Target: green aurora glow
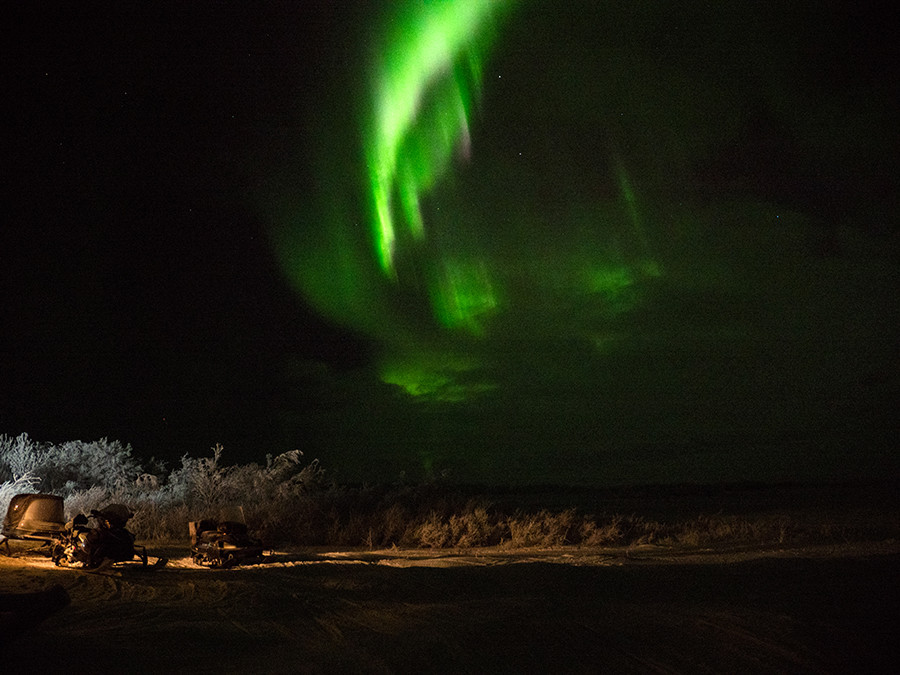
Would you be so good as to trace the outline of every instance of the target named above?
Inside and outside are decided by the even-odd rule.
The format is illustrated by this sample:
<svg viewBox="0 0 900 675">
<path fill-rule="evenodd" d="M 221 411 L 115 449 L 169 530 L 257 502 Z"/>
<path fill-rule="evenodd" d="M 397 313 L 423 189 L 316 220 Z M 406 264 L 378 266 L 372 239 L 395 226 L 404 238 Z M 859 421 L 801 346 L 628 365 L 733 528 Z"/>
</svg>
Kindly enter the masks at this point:
<svg viewBox="0 0 900 675">
<path fill-rule="evenodd" d="M 321 424 L 352 447 L 386 448 L 397 470 L 467 462 L 474 473 L 506 480 L 511 463 L 543 476 L 564 469 L 566 452 L 573 460 L 567 480 L 580 481 L 578 461 L 595 462 L 609 480 L 656 480 L 660 474 L 692 480 L 694 470 L 721 478 L 747 477 L 760 456 L 785 476 L 793 470 L 777 448 L 785 439 L 806 449 L 812 464 L 822 438 L 850 438 L 855 426 L 821 405 L 834 391 L 856 391 L 866 373 L 883 371 L 890 343 L 880 337 L 898 316 L 895 301 L 884 301 L 897 276 L 870 241 L 841 226 L 845 259 L 820 255 L 825 230 L 807 202 L 780 203 L 763 193 L 733 191 L 698 197 L 696 170 L 741 135 L 749 77 L 729 77 L 744 70 L 761 73 L 753 94 L 774 112 L 813 106 L 792 88 L 796 60 L 777 54 L 791 43 L 747 7 L 740 16 L 721 10 L 715 40 L 705 41 L 702 2 L 693 6 L 695 48 L 687 49 L 652 32 L 669 19 L 630 5 L 601 10 L 567 43 L 576 9 L 560 19 L 539 2 L 406 2 L 380 18 L 357 68 L 363 81 L 341 94 L 350 127 L 322 137 L 316 204 L 284 205 L 276 249 L 287 277 L 317 312 L 378 344 L 377 387 L 352 389 L 362 402 L 346 420 L 343 410 Z M 710 455 L 683 461 L 657 448 L 688 448 L 695 439 L 743 439 L 743 459 Z M 602 17 L 606 51 L 585 52 Z M 539 47 L 535 26 L 549 26 Z M 381 461 L 360 452 L 359 465 Z M 653 33 L 652 49 L 639 40 Z M 537 448 L 558 448 L 545 458 Z"/>
<path fill-rule="evenodd" d="M 497 0 L 466 0 L 440 3 L 406 3 L 385 23 L 390 28 L 377 40 L 371 76 L 373 112 L 365 141 L 373 212 L 375 248 L 379 263 L 385 272 L 394 274 L 398 231 L 395 201 L 399 202 L 408 233 L 419 240 L 425 235 L 425 226 L 421 212 L 421 200 L 448 169 L 454 151 L 461 147 L 463 153 L 470 138 L 469 126 L 474 102 L 481 84 L 483 59 L 494 36 L 494 23 L 497 13 L 510 3 Z"/>
<path fill-rule="evenodd" d="M 327 224 L 313 249 L 289 237 L 280 243 L 282 261 L 306 297 L 325 315 L 390 347 L 382 369 L 382 381 L 402 385 L 407 393 L 460 401 L 463 391 L 480 392 L 493 388 L 482 381 L 468 388 L 459 382 L 459 372 L 472 370 L 484 351 L 477 343 L 497 339 L 510 331 L 546 332 L 539 315 L 565 298 L 593 298 L 602 317 L 621 314 L 633 305 L 640 282 L 659 276 L 661 267 L 651 254 L 636 188 L 621 158 L 609 158 L 610 174 L 619 187 L 618 198 L 582 202 L 581 213 L 542 214 L 539 203 L 524 212 L 501 194 L 484 190 L 491 166 L 478 167 L 480 124 L 490 124 L 490 110 L 476 111 L 489 52 L 498 38 L 502 21 L 514 12 L 516 3 L 493 0 L 461 0 L 437 3 L 406 2 L 387 14 L 372 42 L 366 88 L 368 105 L 361 107 L 359 156 L 366 167 L 365 197 L 333 196 L 322 212 Z M 495 217 L 517 219 L 520 239 L 486 243 L 478 231 Z M 580 216 L 586 235 L 533 241 L 529 232 L 546 231 Z M 567 321 L 551 330 L 583 330 L 592 335 L 605 332 L 602 326 L 574 327 Z M 370 222 L 368 256 L 360 233 L 364 217 Z M 365 200 L 371 206 L 363 217 L 346 204 Z M 429 325 L 422 325 L 423 307 L 428 307 Z M 405 359 L 415 367 L 397 367 Z"/>
</svg>

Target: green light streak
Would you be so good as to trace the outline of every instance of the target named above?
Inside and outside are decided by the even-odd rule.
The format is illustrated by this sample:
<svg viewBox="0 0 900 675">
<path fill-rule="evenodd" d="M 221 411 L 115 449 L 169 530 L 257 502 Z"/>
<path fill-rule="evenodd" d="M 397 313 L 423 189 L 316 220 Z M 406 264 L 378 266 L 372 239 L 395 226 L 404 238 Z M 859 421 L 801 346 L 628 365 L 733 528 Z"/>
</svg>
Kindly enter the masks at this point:
<svg viewBox="0 0 900 675">
<path fill-rule="evenodd" d="M 645 254 L 649 254 L 649 243 L 637 204 L 637 197 L 630 178 L 620 157 L 615 157 L 615 171 L 621 195 L 625 203 L 630 220 L 635 233 Z"/>
<path fill-rule="evenodd" d="M 452 329 L 462 329 L 474 335 L 483 335 L 482 319 L 498 307 L 498 300 L 486 261 L 463 261 L 452 259 L 442 259 L 437 276 L 431 285 L 432 306 L 436 317 L 443 326 Z"/>
<path fill-rule="evenodd" d="M 420 207 L 421 200 L 448 168 L 455 149 L 460 148 L 467 154 L 472 103 L 480 88 L 482 60 L 494 34 L 493 25 L 498 11 L 509 3 L 503 0 L 458 0 L 442 2 L 408 2 L 390 18 L 390 29 L 378 44 L 372 77 L 374 104 L 366 141 L 366 150 L 373 215 L 373 231 L 375 254 L 382 271 L 389 276 L 396 277 L 395 259 L 402 226 L 414 241 L 425 237 L 425 226 Z"/>
<path fill-rule="evenodd" d="M 585 283 L 586 287 L 589 292 L 600 292 L 614 294 L 620 292 L 634 283 L 634 279 L 631 272 L 627 267 L 621 266 L 610 266 L 605 265 L 598 266 L 585 270 L 584 275 Z"/>
</svg>

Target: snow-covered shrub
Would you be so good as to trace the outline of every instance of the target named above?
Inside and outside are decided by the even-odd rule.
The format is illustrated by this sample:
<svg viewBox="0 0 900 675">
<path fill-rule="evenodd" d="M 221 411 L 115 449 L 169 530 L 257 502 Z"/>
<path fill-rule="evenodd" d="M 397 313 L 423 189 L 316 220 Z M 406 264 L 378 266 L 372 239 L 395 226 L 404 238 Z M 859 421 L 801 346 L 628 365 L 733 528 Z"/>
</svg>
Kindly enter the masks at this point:
<svg viewBox="0 0 900 675">
<path fill-rule="evenodd" d="M 111 490 L 131 482 L 142 472 L 140 465 L 133 456 L 131 446 L 103 438 L 93 442 L 69 441 L 60 444 L 38 443 L 29 438 L 26 433 L 16 437 L 0 436 L 0 479 L 9 480 L 28 474 L 39 480 L 39 489 L 44 492 L 66 495 L 75 491 L 98 487 Z"/>
<path fill-rule="evenodd" d="M 28 434 L 24 433 L 14 438 L 6 435 L 0 435 L 0 480 L 7 481 L 14 481 L 19 477 L 27 475 L 37 478 L 36 469 L 44 463 L 46 451 L 42 445 L 31 440 Z"/>
</svg>

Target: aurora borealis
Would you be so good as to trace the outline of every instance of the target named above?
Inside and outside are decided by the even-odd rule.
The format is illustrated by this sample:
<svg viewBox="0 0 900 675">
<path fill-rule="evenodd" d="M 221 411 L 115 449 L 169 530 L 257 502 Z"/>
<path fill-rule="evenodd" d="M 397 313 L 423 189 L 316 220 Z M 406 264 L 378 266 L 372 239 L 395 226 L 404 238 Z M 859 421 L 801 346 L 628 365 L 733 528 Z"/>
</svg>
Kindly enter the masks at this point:
<svg viewBox="0 0 900 675">
<path fill-rule="evenodd" d="M 324 255 L 331 255 L 335 275 L 308 276 L 309 259 L 293 257 L 293 242 L 281 243 L 285 269 L 311 301 L 335 319 L 405 352 L 399 361 L 414 361 L 417 366 L 399 365 L 396 353 L 388 355 L 381 369 L 383 381 L 403 386 L 409 394 L 460 400 L 464 389 L 455 376 L 479 363 L 479 341 L 495 339 L 510 327 L 503 322 L 534 311 L 535 301 L 557 303 L 560 296 L 591 296 L 597 299 L 595 312 L 607 317 L 625 311 L 632 302 L 632 286 L 661 274 L 658 262 L 652 257 L 634 187 L 621 157 L 608 157 L 608 168 L 618 192 L 609 199 L 586 204 L 581 223 L 585 231 L 570 241 L 539 242 L 539 261 L 523 260 L 536 245 L 526 241 L 508 242 L 504 251 L 471 231 L 490 217 L 482 209 L 493 200 L 471 203 L 485 177 L 473 168 L 473 127 L 481 123 L 478 107 L 489 49 L 499 32 L 500 14 L 513 12 L 512 3 L 472 2 L 402 3 L 379 24 L 386 27 L 373 36 L 363 97 L 355 153 L 367 170 L 363 190 L 371 208 L 349 222 L 345 208 L 334 210 L 344 217 L 326 225 Z M 430 307 L 429 335 L 423 336 L 422 326 L 410 326 L 409 314 Z M 511 214 L 527 228 L 540 228 L 542 216 Z M 349 181 L 330 200 L 354 202 L 346 193 L 361 187 Z M 376 265 L 362 252 L 368 242 Z M 478 383 L 472 391 L 491 389 L 493 385 Z M 371 222 L 368 238 L 360 221 Z M 391 316 L 388 320 L 373 318 L 379 312 Z M 573 214 L 563 213 L 553 217 L 571 219 Z M 384 309 L 396 302 L 401 309 Z"/>
<path fill-rule="evenodd" d="M 372 91 L 374 112 L 366 137 L 367 155 L 377 257 L 383 270 L 394 274 L 398 232 L 394 202 L 398 200 L 408 235 L 422 239 L 425 230 L 420 201 L 447 170 L 453 153 L 468 154 L 470 141 L 469 122 L 475 97 L 481 85 L 483 52 L 491 32 L 491 19 L 503 6 L 504 2 L 473 0 L 466 2 L 397 5 L 401 8 L 386 24 L 391 27 L 377 43 L 372 59 Z"/>
<path fill-rule="evenodd" d="M 397 387 L 398 408 L 384 416 L 360 409 L 342 427 L 358 448 L 395 446 L 387 463 L 463 471 L 466 477 L 517 480 L 530 473 L 577 482 L 583 461 L 610 480 L 691 480 L 699 473 L 727 480 L 749 475 L 788 478 L 797 467 L 778 459 L 782 447 L 801 448 L 797 462 L 808 469 L 819 451 L 824 473 L 835 469 L 837 449 L 853 432 L 827 411 L 860 385 L 860 378 L 880 378 L 891 348 L 882 333 L 897 310 L 887 299 L 895 275 L 867 238 L 809 200 L 809 191 L 827 193 L 834 179 L 809 174 L 828 153 L 843 152 L 848 163 L 860 161 L 845 139 L 817 148 L 822 133 L 789 108 L 818 104 L 802 50 L 786 41 L 805 17 L 793 16 L 782 25 L 767 7 L 709 10 L 689 3 L 678 18 L 644 7 L 599 8 L 578 3 L 564 12 L 541 3 L 460 2 L 403 4 L 379 17 L 364 49 L 353 130 L 325 151 L 361 172 L 326 186 L 319 198 L 321 250 L 293 255 L 288 224 L 280 223 L 283 268 L 307 299 L 332 319 L 378 343 L 377 373 L 383 384 Z M 848 253 L 835 259 L 820 252 L 836 231 Z M 308 216 L 289 214 L 302 236 L 308 238 Z M 855 115 L 861 125 L 872 113 L 864 108 Z M 851 257 L 870 260 L 865 273 Z M 797 181 L 794 195 L 782 181 Z"/>
<path fill-rule="evenodd" d="M 468 1 L 375 3 L 355 2 L 309 3 L 99 12 L 83 7 L 55 16 L 23 8 L 12 20 L 20 27 L 6 62 L 21 64 L 8 100 L 19 102 L 10 135 L 10 225 L 3 233 L 6 334 L 0 374 L 14 395 L 0 407 L 1 432 L 54 440 L 118 438 L 141 453 L 174 459 L 221 442 L 240 462 L 298 447 L 338 477 L 356 481 L 447 476 L 458 481 L 592 483 L 807 479 L 895 474 L 898 327 L 896 42 L 878 2 L 785 3 Z"/>
</svg>

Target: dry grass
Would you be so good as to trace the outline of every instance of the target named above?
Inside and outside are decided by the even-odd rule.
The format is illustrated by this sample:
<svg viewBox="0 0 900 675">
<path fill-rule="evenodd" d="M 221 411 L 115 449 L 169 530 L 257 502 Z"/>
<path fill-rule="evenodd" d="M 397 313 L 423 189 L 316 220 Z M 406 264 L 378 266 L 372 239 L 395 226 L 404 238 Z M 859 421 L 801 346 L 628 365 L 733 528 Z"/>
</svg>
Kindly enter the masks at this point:
<svg viewBox="0 0 900 675">
<path fill-rule="evenodd" d="M 887 508 L 853 512 L 842 508 L 826 514 L 820 509 L 774 507 L 753 512 L 725 512 L 699 508 L 688 517 L 675 508 L 670 515 L 643 516 L 638 513 L 580 507 L 578 494 L 554 493 L 555 508 L 505 494 L 502 503 L 483 492 L 442 485 L 344 486 L 329 484 L 317 462 L 304 462 L 299 450 L 268 458 L 265 465 L 224 466 L 222 446 L 215 446 L 210 456 L 200 458 L 184 457 L 180 467 L 168 473 L 146 473 L 120 444 L 103 441 L 88 444 L 68 443 L 62 447 L 36 444 L 23 435 L 15 439 L 0 437 L 0 497 L 3 513 L 10 497 L 19 492 L 50 491 L 65 497 L 68 517 L 114 502 L 126 503 L 135 513 L 129 527 L 141 541 L 180 543 L 187 540 L 187 521 L 205 517 L 224 518 L 241 517 L 267 545 L 391 548 L 562 547 L 615 547 L 651 544 L 684 548 L 785 545 L 818 542 L 895 539 L 900 537 L 900 518 Z M 647 513 L 660 511 L 652 493 L 637 500 Z M 82 464 L 65 461 L 61 469 L 52 462 L 69 450 Z"/>
</svg>

